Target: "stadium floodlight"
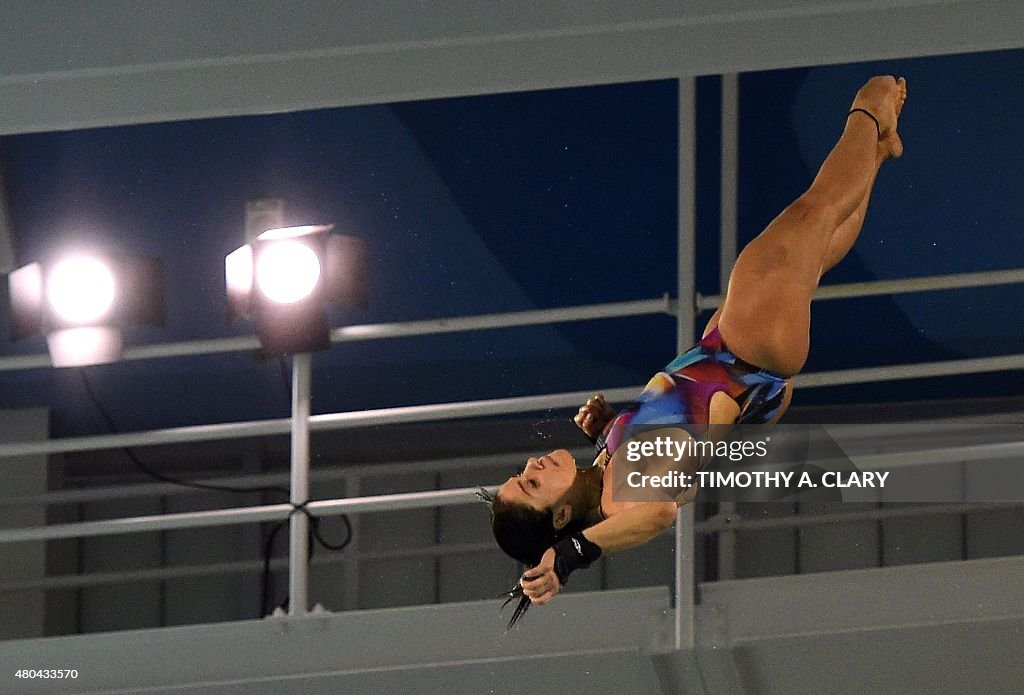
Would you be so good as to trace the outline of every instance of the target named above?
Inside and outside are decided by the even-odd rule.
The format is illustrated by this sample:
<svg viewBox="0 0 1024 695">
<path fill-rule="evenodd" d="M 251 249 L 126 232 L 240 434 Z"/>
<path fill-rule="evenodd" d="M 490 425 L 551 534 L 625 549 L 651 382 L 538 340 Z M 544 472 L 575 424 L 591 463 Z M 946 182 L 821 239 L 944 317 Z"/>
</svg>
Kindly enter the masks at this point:
<svg viewBox="0 0 1024 695">
<path fill-rule="evenodd" d="M 255 268 L 255 275 L 259 290 L 271 301 L 281 304 L 293 304 L 310 296 L 318 285 L 322 269 L 319 258 L 314 250 L 299 241 L 283 241 L 269 247 L 261 255 Z"/>
<path fill-rule="evenodd" d="M 106 254 L 80 253 L 61 257 L 52 262 L 34 262 L 12 272 L 8 278 L 11 313 L 11 337 L 16 341 L 38 333 L 45 333 L 51 361 L 57 367 L 82 366 L 118 361 L 123 353 L 122 324 L 143 324 L 159 326 L 164 325 L 163 279 L 162 265 L 156 259 Z"/>
<path fill-rule="evenodd" d="M 107 315 L 113 306 L 116 294 L 116 283 L 113 272 L 109 265 L 97 258 L 88 256 L 72 256 L 57 263 L 50 272 L 47 280 L 46 295 L 54 313 L 62 319 L 71 323 L 88 323 L 97 321 Z"/>
<path fill-rule="evenodd" d="M 330 338 L 325 311 L 327 303 L 342 307 L 365 307 L 367 295 L 365 243 L 361 240 L 350 236 L 333 233 L 331 224 L 275 228 L 264 232 L 249 243 L 225 257 L 225 279 L 228 298 L 229 320 L 245 317 L 254 319 L 263 352 L 278 355 L 310 352 L 330 348 Z"/>
</svg>

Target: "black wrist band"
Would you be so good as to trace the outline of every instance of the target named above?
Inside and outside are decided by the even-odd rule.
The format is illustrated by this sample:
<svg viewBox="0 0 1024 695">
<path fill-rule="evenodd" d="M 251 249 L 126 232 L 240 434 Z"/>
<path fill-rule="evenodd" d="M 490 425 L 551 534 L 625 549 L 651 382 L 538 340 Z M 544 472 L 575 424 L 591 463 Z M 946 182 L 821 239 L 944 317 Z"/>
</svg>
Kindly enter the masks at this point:
<svg viewBox="0 0 1024 695">
<path fill-rule="evenodd" d="M 567 582 L 569 575 L 577 569 L 589 567 L 592 562 L 600 558 L 602 552 L 600 547 L 585 538 L 580 531 L 560 540 L 554 547 L 555 555 L 554 570 L 559 579 L 560 583 L 564 586 Z"/>
</svg>

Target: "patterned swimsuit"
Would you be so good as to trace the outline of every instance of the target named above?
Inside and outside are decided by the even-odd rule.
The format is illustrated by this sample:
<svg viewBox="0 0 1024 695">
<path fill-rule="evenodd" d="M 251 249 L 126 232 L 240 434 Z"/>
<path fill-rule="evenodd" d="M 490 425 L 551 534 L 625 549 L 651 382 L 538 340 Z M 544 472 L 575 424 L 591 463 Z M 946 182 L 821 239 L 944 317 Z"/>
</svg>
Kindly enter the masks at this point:
<svg viewBox="0 0 1024 695">
<path fill-rule="evenodd" d="M 629 434 L 629 426 L 678 425 L 691 424 L 701 426 L 709 424 L 710 402 L 715 393 L 724 392 L 739 404 L 741 410 L 736 424 L 762 424 L 768 422 L 781 408 L 788 378 L 745 362 L 728 351 L 717 327 L 695 346 L 675 359 L 651 379 L 635 401 L 626 406 L 605 428 L 604 442 L 609 458 Z"/>
</svg>

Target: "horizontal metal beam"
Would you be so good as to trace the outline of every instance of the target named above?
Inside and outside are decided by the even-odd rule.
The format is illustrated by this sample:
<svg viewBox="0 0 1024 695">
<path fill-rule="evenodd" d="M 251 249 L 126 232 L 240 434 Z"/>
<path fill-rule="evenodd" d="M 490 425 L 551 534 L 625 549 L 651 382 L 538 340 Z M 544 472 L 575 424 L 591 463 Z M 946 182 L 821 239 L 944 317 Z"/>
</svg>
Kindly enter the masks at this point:
<svg viewBox="0 0 1024 695">
<path fill-rule="evenodd" d="M 366 464 L 315 470 L 311 472 L 311 479 L 315 482 L 343 481 L 417 473 L 432 474 L 470 470 L 507 469 L 525 461 L 526 452 L 514 452 L 505 454 L 460 457 L 442 460 L 390 462 L 385 466 L 378 464 Z M 107 500 L 190 494 L 203 494 L 203 490 L 166 482 L 142 482 L 116 485 L 91 485 L 82 488 L 54 490 L 38 494 L 0 497 L 0 508 L 39 505 L 75 504 Z M 223 486 L 241 489 L 288 485 L 289 477 L 288 472 L 188 479 L 206 485 Z M 591 449 L 571 449 L 571 453 L 579 459 L 591 452 Z M 253 490 L 254 495 L 260 490 Z"/>
<path fill-rule="evenodd" d="M 310 426 L 312 431 L 326 431 L 387 424 L 439 421 L 453 419 L 502 415 L 552 409 L 577 407 L 596 392 L 589 390 L 559 394 L 413 406 L 317 415 L 310 417 Z M 290 419 L 269 420 L 182 427 L 133 433 L 56 439 L 44 441 L 0 444 L 0 457 L 32 456 L 74 452 L 236 439 L 250 437 L 284 435 L 290 432 Z M 626 401 L 635 396 L 638 389 L 631 387 L 603 390 L 609 401 Z"/>
<path fill-rule="evenodd" d="M 147 532 L 283 520 L 290 516 L 293 508 L 287 504 L 268 505 L 82 522 L 18 529 L 0 529 L 0 544 Z M 334 516 L 371 511 L 388 511 L 453 506 L 478 502 L 479 487 L 460 488 L 309 502 L 306 507 L 311 513 L 320 516 Z"/>
<path fill-rule="evenodd" d="M 768 0 L 626 3 L 598 0 L 571 7 L 558 3 L 524 2 L 504 7 L 480 0 L 456 0 L 428 4 L 351 2 L 330 11 L 318 3 L 252 3 L 220 3 L 216 12 L 181 13 L 178 1 L 154 0 L 144 3 L 41 2 L 0 4 L 0 42 L 4 69 L 0 79 L 0 135 L 186 119 L 283 112 L 353 105 L 578 86 L 1017 48 L 1024 46 L 1024 6 L 1016 0 L 788 0 L 785 4 Z M 164 41 L 134 42 L 130 37 L 146 35 L 152 26 L 173 26 Z M 893 41 L 892 26 L 908 29 Z"/>
<path fill-rule="evenodd" d="M 143 569 L 58 575 L 0 583 L 0 593 L 33 589 L 45 590 L 90 587 L 136 582 L 228 575 L 240 575 L 262 573 L 264 565 L 263 560 L 241 560 L 197 565 L 172 565 Z M 326 567 L 365 561 L 411 558 L 443 557 L 455 555 L 492 553 L 499 549 L 494 542 L 456 543 L 376 550 L 358 550 L 350 545 L 344 551 L 317 555 L 310 560 L 311 567 Z M 287 558 L 272 558 L 270 565 L 271 572 L 284 571 L 289 567 Z"/>
<path fill-rule="evenodd" d="M 270 420 L 215 424 L 146 431 L 142 432 L 53 439 L 45 441 L 0 444 L 0 458 L 7 457 L 47 455 L 64 453 L 163 445 L 193 443 L 203 441 L 216 441 L 289 434 L 291 419 L 275 419 Z"/>
<path fill-rule="evenodd" d="M 997 286 L 1011 284 L 1024 283 L 1024 269 L 1008 269 L 1003 270 L 928 276 L 913 278 L 827 285 L 820 287 L 814 297 L 814 301 L 818 301 L 945 290 Z M 717 308 L 725 300 L 723 295 L 704 296 L 698 294 L 697 305 L 700 310 L 711 310 Z"/>
<path fill-rule="evenodd" d="M 506 468 L 522 463 L 524 455 L 534 452 L 525 451 L 482 456 L 468 456 L 426 461 L 422 460 L 389 462 L 383 467 L 379 464 L 362 464 L 318 469 L 312 472 L 312 479 L 318 482 L 341 481 L 416 473 L 442 474 L 446 472 Z M 141 482 L 96 486 L 94 476 L 82 476 L 87 483 L 85 487 L 72 488 L 79 481 L 76 477 L 66 478 L 65 485 L 72 489 L 60 489 L 37 494 L 0 497 L 0 508 L 39 505 L 74 504 L 107 500 L 203 493 L 199 490 L 165 482 Z M 991 416 L 961 416 L 955 419 L 942 419 L 914 422 L 911 428 L 914 436 L 921 437 L 933 432 L 948 435 L 992 424 L 1005 425 L 1008 417 L 1003 413 L 994 422 Z M 842 425 L 842 441 L 870 439 L 876 442 L 908 435 L 908 423 L 877 423 L 869 425 Z M 223 477 L 197 478 L 196 482 L 244 489 L 288 484 L 288 473 L 281 472 L 248 474 Z M 591 448 L 570 449 L 574 457 L 580 460 L 591 453 Z"/>
<path fill-rule="evenodd" d="M 695 523 L 695 531 L 703 535 L 727 531 L 748 531 L 808 527 L 866 521 L 880 521 L 950 514 L 965 514 L 1024 508 L 1024 501 L 1013 502 L 924 504 L 881 507 L 876 509 L 820 514 L 804 514 L 774 518 L 747 519 L 734 512 L 727 517 L 715 516 Z M 236 561 L 195 565 L 175 565 L 146 569 L 61 575 L 0 583 L 0 593 L 34 589 L 48 590 L 91 587 L 125 583 L 214 576 L 254 574 L 263 570 L 263 560 L 241 560 Z M 370 560 L 384 560 L 419 557 L 435 557 L 494 552 L 497 546 L 489 542 L 443 544 L 370 551 L 349 549 L 342 553 L 315 556 L 310 562 L 313 568 Z M 272 558 L 270 565 L 271 571 L 285 571 L 288 566 L 287 558 Z"/>
<path fill-rule="evenodd" d="M 495 329 L 580 321 L 628 317 L 658 314 L 673 315 L 673 303 L 667 293 L 660 298 L 588 305 L 449 318 L 343 327 L 332 330 L 331 337 L 333 343 L 440 334 L 454 332 Z"/>
<path fill-rule="evenodd" d="M 603 392 L 610 402 L 626 402 L 635 397 L 640 387 L 624 387 L 522 397 L 401 407 L 318 415 L 310 417 L 311 431 L 326 431 L 370 426 L 504 415 L 544 410 L 576 407 L 596 392 Z M 0 458 L 100 450 L 284 435 L 290 431 L 290 419 L 268 420 L 195 426 L 122 434 L 55 439 L 43 441 L 0 444 Z M 1003 356 L 801 374 L 794 377 L 794 386 L 808 388 L 974 373 L 1024 370 L 1024 355 Z"/>
<path fill-rule="evenodd" d="M 715 516 L 697 523 L 697 532 L 707 534 L 725 531 L 749 531 L 775 529 L 797 528 L 863 521 L 883 521 L 891 519 L 906 518 L 950 514 L 963 514 L 1024 508 L 1024 501 L 1008 501 L 1006 502 L 985 502 L 942 503 L 938 504 L 922 503 L 911 506 L 883 507 L 875 509 L 852 511 L 840 511 L 821 514 L 802 514 L 784 517 L 747 519 L 735 513 L 726 518 Z"/>
<path fill-rule="evenodd" d="M 715 516 L 695 523 L 695 531 L 704 535 L 726 531 L 744 531 L 809 527 L 861 521 L 881 521 L 948 514 L 964 514 L 1023 508 L 1024 502 L 954 503 L 890 506 L 876 509 L 822 514 L 807 514 L 765 519 L 746 519 L 734 512 L 727 517 Z M 243 560 L 199 565 L 172 565 L 163 567 L 110 572 L 93 572 L 0 583 L 0 593 L 33 589 L 47 590 L 92 587 L 114 584 L 262 572 L 263 560 Z M 372 551 L 348 549 L 343 553 L 316 556 L 310 561 L 313 567 L 331 566 L 360 561 L 423 557 L 432 557 L 493 552 L 496 546 L 490 542 L 433 545 Z M 282 571 L 288 568 L 287 558 L 273 558 L 270 564 L 271 571 Z"/>
<path fill-rule="evenodd" d="M 998 356 L 898 365 L 892 365 L 820 372 L 795 375 L 793 381 L 796 388 L 813 388 L 855 384 L 870 383 L 992 372 L 1015 371 L 1024 369 L 1024 354 Z"/>
<path fill-rule="evenodd" d="M 673 300 L 666 294 L 659 298 L 651 299 L 466 316 L 415 321 L 354 325 L 333 329 L 330 335 L 332 343 L 341 343 L 479 330 L 485 330 L 661 314 L 672 315 Z M 246 336 L 230 338 L 179 342 L 126 348 L 122 360 L 130 361 L 254 351 L 260 346 L 256 337 Z M 48 355 L 27 355 L 0 358 L 0 372 L 45 368 L 53 366 Z"/>
<path fill-rule="evenodd" d="M 260 506 L 61 524 L 42 527 L 0 530 L 0 544 L 8 543 L 204 527 L 278 520 L 288 518 L 292 508 L 286 504 Z M 388 511 L 449 506 L 476 502 L 478 487 L 463 488 L 315 501 L 307 505 L 310 512 L 322 516 L 329 516 L 370 511 Z M 1023 447 L 1021 442 L 1000 443 L 922 451 L 901 452 L 855 457 L 853 462 L 861 469 L 892 468 L 952 461 L 960 462 L 1018 457 Z"/>
<path fill-rule="evenodd" d="M 433 319 L 428 320 L 357 325 L 336 328 L 331 331 L 331 343 L 340 343 L 483 330 L 651 315 L 676 315 L 676 299 L 666 295 L 651 299 Z M 822 287 L 814 298 L 818 301 L 824 300 L 1024 283 L 1024 268 L 872 282 L 854 283 Z M 123 361 L 132 361 L 253 351 L 259 347 L 258 339 L 251 336 L 127 347 L 123 356 Z M 47 368 L 53 366 L 47 354 L 0 357 L 0 372 Z M 720 295 L 708 296 L 697 295 L 697 308 L 704 311 L 716 308 L 724 298 Z"/>
<path fill-rule="evenodd" d="M 964 463 L 972 461 L 997 460 L 1008 458 L 1022 458 L 1024 454 L 1024 442 L 1012 441 L 959 447 L 910 451 L 890 452 L 879 454 L 863 455 L 857 454 L 849 457 L 860 471 L 872 470 L 889 470 L 924 465 L 946 463 Z"/>
</svg>

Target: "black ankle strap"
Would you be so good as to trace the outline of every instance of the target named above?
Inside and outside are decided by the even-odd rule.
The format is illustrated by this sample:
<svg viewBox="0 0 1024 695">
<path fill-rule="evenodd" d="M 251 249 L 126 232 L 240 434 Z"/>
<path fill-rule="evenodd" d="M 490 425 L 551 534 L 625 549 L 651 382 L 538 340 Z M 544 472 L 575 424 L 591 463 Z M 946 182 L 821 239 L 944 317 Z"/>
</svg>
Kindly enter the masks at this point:
<svg viewBox="0 0 1024 695">
<path fill-rule="evenodd" d="M 880 140 L 880 124 L 877 118 L 871 113 L 867 110 L 863 108 L 854 108 L 848 112 L 848 117 L 853 114 L 858 112 L 862 113 L 866 115 L 873 121 L 876 126 L 876 130 Z"/>
</svg>

